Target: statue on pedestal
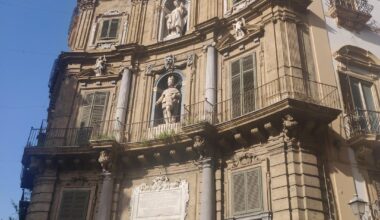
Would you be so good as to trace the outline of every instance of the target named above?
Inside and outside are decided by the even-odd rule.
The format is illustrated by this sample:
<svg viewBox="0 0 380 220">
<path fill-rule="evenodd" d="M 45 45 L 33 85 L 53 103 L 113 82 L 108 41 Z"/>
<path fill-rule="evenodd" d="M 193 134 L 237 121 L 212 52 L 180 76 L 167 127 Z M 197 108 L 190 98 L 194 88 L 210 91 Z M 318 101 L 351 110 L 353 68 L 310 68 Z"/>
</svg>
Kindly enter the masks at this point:
<svg viewBox="0 0 380 220">
<path fill-rule="evenodd" d="M 157 100 L 156 105 L 160 105 L 161 103 L 164 118 L 165 122 L 165 124 L 171 124 L 176 122 L 176 118 L 174 114 L 179 111 L 178 110 L 179 106 L 180 108 L 180 103 L 181 95 L 180 91 L 176 88 L 175 89 L 174 80 L 174 76 L 169 76 L 168 79 L 168 89 L 164 90 L 160 98 Z"/>
</svg>

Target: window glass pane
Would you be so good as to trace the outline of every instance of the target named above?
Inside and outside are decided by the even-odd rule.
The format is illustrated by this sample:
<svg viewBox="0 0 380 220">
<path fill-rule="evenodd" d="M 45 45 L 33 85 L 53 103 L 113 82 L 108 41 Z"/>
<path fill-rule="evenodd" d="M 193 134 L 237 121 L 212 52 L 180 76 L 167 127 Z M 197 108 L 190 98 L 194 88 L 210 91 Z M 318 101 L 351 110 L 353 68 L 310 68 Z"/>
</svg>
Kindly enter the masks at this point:
<svg viewBox="0 0 380 220">
<path fill-rule="evenodd" d="M 358 109 L 363 109 L 362 101 L 360 92 L 359 83 L 357 81 L 353 81 L 352 79 L 351 83 L 351 87 L 353 99 L 355 108 Z"/>
<path fill-rule="evenodd" d="M 231 66 L 231 75 L 234 76 L 240 74 L 240 60 L 236 60 L 238 61 L 234 61 Z"/>
<path fill-rule="evenodd" d="M 372 95 L 371 86 L 367 84 L 362 83 L 361 86 L 362 84 L 363 93 L 366 105 L 366 109 L 369 110 L 373 111 L 377 110 L 375 108 L 374 100 Z"/>
<path fill-rule="evenodd" d="M 108 36 L 108 31 L 110 23 L 110 22 L 109 20 L 105 20 L 103 23 L 102 27 L 101 34 L 100 38 L 107 38 Z"/>
<path fill-rule="evenodd" d="M 112 38 L 116 38 L 119 24 L 119 19 L 114 19 L 111 22 L 110 30 L 109 32 L 109 36 L 107 37 Z"/>
<path fill-rule="evenodd" d="M 243 71 L 242 69 L 243 72 L 252 70 L 253 66 L 253 59 L 251 55 L 250 56 L 244 57 L 242 60 L 242 65 L 243 69 L 242 67 Z"/>
</svg>

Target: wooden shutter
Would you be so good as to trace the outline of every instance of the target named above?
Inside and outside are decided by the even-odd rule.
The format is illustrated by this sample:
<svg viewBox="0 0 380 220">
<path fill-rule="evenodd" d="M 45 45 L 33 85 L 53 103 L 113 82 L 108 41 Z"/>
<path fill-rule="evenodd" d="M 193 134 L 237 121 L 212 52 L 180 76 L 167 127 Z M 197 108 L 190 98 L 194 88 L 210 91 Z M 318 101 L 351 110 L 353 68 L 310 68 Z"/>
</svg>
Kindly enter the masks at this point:
<svg viewBox="0 0 380 220">
<path fill-rule="evenodd" d="M 106 108 L 108 93 L 108 92 L 95 92 L 94 97 L 94 99 L 92 109 L 90 122 L 90 126 L 94 125 L 95 124 L 99 124 L 102 120 L 103 122 Z"/>
<path fill-rule="evenodd" d="M 246 191 L 247 199 L 247 211 L 254 211 L 261 210 L 262 204 L 262 199 L 261 190 L 262 188 L 260 179 L 261 173 L 259 169 L 257 169 L 246 172 L 246 184 L 247 193 Z"/>
<path fill-rule="evenodd" d="M 100 37 L 101 39 L 108 38 L 108 32 L 110 24 L 110 20 L 105 20 L 104 22 L 103 20 L 102 30 L 101 28 L 101 33 Z"/>
<path fill-rule="evenodd" d="M 232 174 L 232 209 L 233 215 L 238 215 L 256 212 L 262 210 L 262 203 L 263 199 L 261 177 L 261 173 L 260 168 L 250 169 L 251 170 L 238 172 Z"/>
<path fill-rule="evenodd" d="M 108 38 L 116 38 L 119 25 L 119 19 L 113 19 L 112 18 L 111 23 L 109 31 Z"/>
<path fill-rule="evenodd" d="M 86 94 L 82 102 L 81 110 L 80 127 L 85 127 L 89 126 L 90 122 L 90 119 L 92 106 L 94 95 L 94 93 Z"/>
<path fill-rule="evenodd" d="M 59 213 L 58 220 L 86 220 L 86 219 L 88 208 L 90 194 L 90 190 L 66 190 L 62 192 L 62 196 L 60 204 L 60 208 Z"/>
<path fill-rule="evenodd" d="M 242 71 L 243 83 L 242 87 L 243 101 L 243 113 L 247 113 L 253 111 L 254 109 L 255 100 L 254 87 L 254 77 L 255 59 L 255 55 L 249 55 L 251 56 L 244 57 L 242 60 Z"/>
<path fill-rule="evenodd" d="M 241 99 L 240 95 L 241 90 L 240 85 L 241 84 L 240 80 L 240 75 L 241 70 L 240 69 L 240 60 L 236 60 L 238 61 L 234 61 L 231 65 L 231 72 L 232 80 L 231 84 L 232 94 L 232 104 L 231 102 L 232 116 L 233 118 L 241 115 Z"/>
<path fill-rule="evenodd" d="M 233 195 L 233 209 L 234 213 L 240 213 L 245 212 L 246 208 L 245 195 L 245 178 L 244 173 L 238 173 L 233 175 L 233 191 L 232 189 Z"/>
</svg>

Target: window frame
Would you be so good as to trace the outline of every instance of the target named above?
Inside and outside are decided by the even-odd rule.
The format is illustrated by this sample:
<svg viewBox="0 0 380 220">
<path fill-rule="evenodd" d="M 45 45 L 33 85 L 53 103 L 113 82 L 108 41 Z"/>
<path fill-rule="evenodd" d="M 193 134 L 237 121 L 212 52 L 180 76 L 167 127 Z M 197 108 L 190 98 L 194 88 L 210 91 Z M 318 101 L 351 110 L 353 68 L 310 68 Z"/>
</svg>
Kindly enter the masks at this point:
<svg viewBox="0 0 380 220">
<path fill-rule="evenodd" d="M 256 93 L 255 90 L 257 88 L 258 82 L 257 84 L 258 74 L 258 60 L 257 51 L 254 51 L 247 54 L 242 54 L 240 55 L 236 58 L 230 61 L 229 61 L 228 65 L 229 75 L 229 85 L 230 93 L 229 97 L 231 100 L 231 106 L 232 104 L 232 100 L 234 99 L 233 80 L 238 75 L 240 83 L 239 94 L 240 109 L 240 113 L 236 116 L 234 112 L 235 110 L 231 107 L 231 118 L 236 118 L 246 114 L 250 112 L 253 112 L 257 108 L 256 97 L 253 98 L 253 106 L 248 108 L 246 111 L 245 107 L 245 101 L 242 96 L 247 92 L 243 90 L 245 86 L 244 83 L 244 73 L 251 71 L 252 71 L 253 76 L 252 77 L 253 83 L 252 88 L 247 91 L 252 90 L 254 97 Z M 248 58 L 246 57 L 251 57 L 252 61 L 252 68 L 248 70 L 243 71 L 243 59 Z M 233 71 L 232 67 L 233 63 L 237 62 L 238 60 L 239 64 L 239 74 L 235 75 L 233 75 Z"/>
<path fill-rule="evenodd" d="M 88 123 L 83 126 L 85 127 L 91 127 L 95 125 L 91 124 L 91 118 L 94 106 L 95 96 L 96 93 L 105 93 L 106 95 L 104 107 L 103 111 L 102 120 L 100 121 L 105 121 L 105 120 L 107 117 L 107 112 L 109 105 L 111 91 L 107 90 L 97 90 L 95 91 L 87 91 L 82 94 L 82 99 L 79 104 L 79 108 L 77 120 L 77 125 L 80 127 L 82 127 L 83 115 L 83 104 L 87 96 L 91 94 L 94 94 L 94 97 L 92 99 L 91 107 L 88 118 Z"/>
<path fill-rule="evenodd" d="M 102 19 L 98 30 L 98 40 L 101 41 L 109 41 L 119 39 L 118 35 L 120 34 L 121 20 L 123 20 L 119 17 L 109 17 L 111 18 Z M 115 35 L 114 37 L 110 37 L 112 26 L 113 21 L 117 21 L 117 25 Z M 107 36 L 102 37 L 103 31 L 103 29 L 106 22 L 109 22 L 107 30 Z"/>
<path fill-rule="evenodd" d="M 57 208 L 56 212 L 55 217 L 56 220 L 60 220 L 61 219 L 60 216 L 62 204 L 62 200 L 65 192 L 81 191 L 85 191 L 88 192 L 88 198 L 86 210 L 86 215 L 84 219 L 88 220 L 91 219 L 92 208 L 93 204 L 92 200 L 93 198 L 93 188 L 88 187 L 78 188 L 65 187 L 61 188 L 58 199 L 56 208 Z"/>
<path fill-rule="evenodd" d="M 260 213 L 264 211 L 264 204 L 265 200 L 264 197 L 264 193 L 262 171 L 262 167 L 260 166 L 253 166 L 251 167 L 247 167 L 243 169 L 232 170 L 230 174 L 230 189 L 229 187 L 230 195 L 230 212 L 232 217 L 240 217 L 248 215 L 256 214 Z M 247 173 L 251 172 L 253 171 L 257 171 L 258 173 L 258 180 L 259 182 L 258 189 L 260 189 L 259 193 L 260 207 L 257 209 L 248 210 L 247 207 L 248 204 L 247 197 L 245 197 L 245 211 L 235 212 L 234 207 L 235 203 L 234 198 L 234 176 L 240 174 L 244 174 L 245 181 L 244 183 L 245 187 L 247 187 Z M 244 195 L 247 195 L 247 188 L 244 189 Z"/>
</svg>

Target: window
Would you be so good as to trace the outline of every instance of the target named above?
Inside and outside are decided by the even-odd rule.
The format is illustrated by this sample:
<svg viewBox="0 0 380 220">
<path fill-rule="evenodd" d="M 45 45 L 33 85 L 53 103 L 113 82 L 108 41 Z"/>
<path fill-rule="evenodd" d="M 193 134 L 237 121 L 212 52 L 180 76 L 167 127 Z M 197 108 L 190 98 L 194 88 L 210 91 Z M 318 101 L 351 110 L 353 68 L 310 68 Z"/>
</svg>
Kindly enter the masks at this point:
<svg viewBox="0 0 380 220">
<path fill-rule="evenodd" d="M 255 108 L 255 91 L 254 91 L 256 71 L 256 55 L 254 54 L 242 58 L 231 63 L 231 78 L 232 100 L 232 117 L 237 117 L 243 114 L 253 111 Z"/>
<path fill-rule="evenodd" d="M 234 216 L 239 215 L 247 214 L 257 212 L 262 210 L 263 205 L 261 176 L 261 172 L 260 168 L 253 169 L 242 171 L 232 173 L 232 187 L 231 191 L 232 195 L 232 212 Z"/>
<path fill-rule="evenodd" d="M 103 40 L 113 39 L 117 38 L 117 36 L 119 25 L 120 19 L 110 19 L 108 20 L 104 20 L 102 26 L 100 35 L 100 39 Z"/>
<path fill-rule="evenodd" d="M 380 121 L 379 114 L 376 110 L 375 104 L 375 100 L 374 96 L 372 92 L 372 84 L 368 82 L 354 78 L 344 74 L 340 74 L 340 78 L 344 103 L 346 111 L 352 117 L 350 122 L 352 126 L 362 132 L 371 133 L 375 133 L 379 132 L 380 128 Z"/>
<path fill-rule="evenodd" d="M 62 198 L 61 198 L 59 211 L 58 220 L 86 220 L 88 209 L 90 194 L 90 190 L 64 190 L 62 193 Z"/>
<path fill-rule="evenodd" d="M 107 105 L 108 93 L 109 92 L 95 92 L 87 94 L 86 94 L 83 100 L 81 108 L 80 126 L 85 127 L 90 127 L 97 123 L 103 121 Z"/>
</svg>

